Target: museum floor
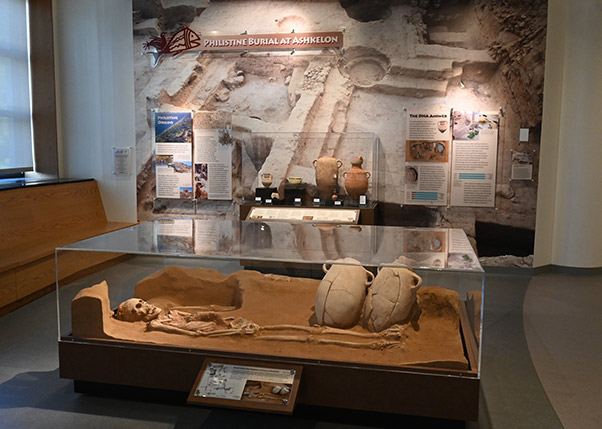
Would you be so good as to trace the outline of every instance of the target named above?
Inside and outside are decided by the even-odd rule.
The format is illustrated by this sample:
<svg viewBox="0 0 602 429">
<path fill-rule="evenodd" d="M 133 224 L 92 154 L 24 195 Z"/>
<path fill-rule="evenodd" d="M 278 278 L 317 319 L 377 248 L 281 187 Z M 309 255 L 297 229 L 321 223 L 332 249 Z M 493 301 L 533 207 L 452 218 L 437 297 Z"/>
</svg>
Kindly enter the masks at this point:
<svg viewBox="0 0 602 429">
<path fill-rule="evenodd" d="M 512 271 L 496 270 L 487 274 L 486 282 L 480 417 L 478 428 L 598 428 L 602 418 L 602 368 L 601 364 L 602 344 L 599 338 L 602 331 L 602 273 L 546 272 L 531 275 L 529 271 Z M 0 319 L 0 428 L 7 428 L 203 428 L 321 428 L 465 427 L 462 423 L 407 417 L 378 415 L 311 408 L 298 409 L 293 417 L 189 406 L 181 404 L 74 393 L 72 381 L 58 378 L 56 298 L 53 292 Z M 478 427 L 473 422 L 466 427 Z"/>
</svg>

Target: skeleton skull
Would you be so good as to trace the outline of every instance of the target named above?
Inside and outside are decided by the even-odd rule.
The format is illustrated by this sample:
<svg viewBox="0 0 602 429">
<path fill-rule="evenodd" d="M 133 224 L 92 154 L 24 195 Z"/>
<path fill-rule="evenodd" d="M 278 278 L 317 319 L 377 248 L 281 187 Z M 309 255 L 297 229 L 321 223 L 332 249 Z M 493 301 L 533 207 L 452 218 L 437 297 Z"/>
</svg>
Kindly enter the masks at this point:
<svg viewBox="0 0 602 429">
<path fill-rule="evenodd" d="M 158 317 L 161 311 L 159 308 L 141 299 L 136 298 L 132 298 L 120 304 L 114 316 L 116 319 L 129 322 L 144 321 L 148 322 Z"/>
<path fill-rule="evenodd" d="M 416 301 L 416 297 L 417 289 L 422 285 L 422 278 L 409 269 L 386 267 L 380 269 L 371 287 L 369 288 L 364 307 L 363 320 L 363 327 L 373 332 L 379 332 L 395 324 L 403 322 L 410 314 L 412 307 Z"/>
<path fill-rule="evenodd" d="M 344 329 L 352 327 L 358 322 L 366 294 L 366 287 L 372 283 L 374 275 L 361 266 L 357 260 L 350 258 L 346 258 L 338 261 L 345 265 L 334 265 L 329 269 L 324 264 L 323 269 L 326 274 L 317 289 L 315 309 L 318 324 Z"/>
</svg>

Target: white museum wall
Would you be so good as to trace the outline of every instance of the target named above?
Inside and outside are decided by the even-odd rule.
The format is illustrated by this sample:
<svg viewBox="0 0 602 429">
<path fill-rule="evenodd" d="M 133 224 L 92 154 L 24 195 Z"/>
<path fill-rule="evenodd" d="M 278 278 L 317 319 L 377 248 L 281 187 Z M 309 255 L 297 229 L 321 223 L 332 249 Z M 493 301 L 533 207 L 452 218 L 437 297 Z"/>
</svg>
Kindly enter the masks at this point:
<svg viewBox="0 0 602 429">
<path fill-rule="evenodd" d="M 540 177 L 537 212 L 534 266 L 552 265 L 587 268 L 602 266 L 602 223 L 599 219 L 602 209 L 602 175 L 600 163 L 602 159 L 602 135 L 599 130 L 600 119 L 596 116 L 602 111 L 602 55 L 602 26 L 602 3 L 598 0 L 586 0 L 578 2 L 567 2 L 560 0 L 549 0 L 548 32 L 546 60 Z"/>
<path fill-rule="evenodd" d="M 116 0 L 55 0 L 53 4 L 57 90 L 57 99 L 60 177 L 77 178 L 92 178 L 97 179 L 108 220 L 132 222 L 137 221 L 136 206 L 136 174 L 125 177 L 113 175 L 112 147 L 133 147 L 135 140 L 132 24 L 132 6 L 130 1 Z M 132 159 L 131 168 L 135 169 L 135 160 Z"/>
</svg>

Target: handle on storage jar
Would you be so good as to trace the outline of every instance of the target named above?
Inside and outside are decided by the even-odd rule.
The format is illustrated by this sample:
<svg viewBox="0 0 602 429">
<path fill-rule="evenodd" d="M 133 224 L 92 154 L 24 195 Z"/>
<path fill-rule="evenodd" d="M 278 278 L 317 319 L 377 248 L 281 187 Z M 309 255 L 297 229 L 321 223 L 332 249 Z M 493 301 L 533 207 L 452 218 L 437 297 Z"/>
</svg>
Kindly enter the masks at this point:
<svg viewBox="0 0 602 429">
<path fill-rule="evenodd" d="M 318 160 L 316 159 L 315 161 L 314 159 L 312 163 L 314 167 L 317 167 Z"/>
<path fill-rule="evenodd" d="M 341 168 L 343 164 L 344 163 L 340 160 L 337 160 L 337 168 Z"/>
<path fill-rule="evenodd" d="M 411 275 L 416 279 L 417 279 L 417 284 L 411 287 L 413 289 L 418 289 L 422 284 L 422 279 L 419 275 L 412 271 L 410 271 Z"/>
</svg>

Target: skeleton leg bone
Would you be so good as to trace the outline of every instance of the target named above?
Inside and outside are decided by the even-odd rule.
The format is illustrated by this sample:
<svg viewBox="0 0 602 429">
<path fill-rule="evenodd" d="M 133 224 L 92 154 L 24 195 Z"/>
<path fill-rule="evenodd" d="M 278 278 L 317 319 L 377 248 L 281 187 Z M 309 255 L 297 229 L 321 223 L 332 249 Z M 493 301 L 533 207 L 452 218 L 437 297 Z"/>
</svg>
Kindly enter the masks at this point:
<svg viewBox="0 0 602 429">
<path fill-rule="evenodd" d="M 307 336 L 281 335 L 260 335 L 255 338 L 262 340 L 275 341 L 300 342 L 325 345 L 334 345 L 346 347 L 357 348 L 382 349 L 398 346 L 401 347 L 400 342 L 382 340 L 363 342 L 356 342 L 318 338 L 314 337 L 313 335 Z"/>
<path fill-rule="evenodd" d="M 298 330 L 315 334 L 328 334 L 348 336 L 363 338 L 380 338 L 401 339 L 403 333 L 405 329 L 396 325 L 388 329 L 375 333 L 364 333 L 325 326 L 315 326 L 309 327 L 297 325 L 283 325 L 269 325 L 258 328 L 263 331 L 294 330 Z"/>
<path fill-rule="evenodd" d="M 291 341 L 359 348 L 382 349 L 395 346 L 400 346 L 405 328 L 397 325 L 378 333 L 364 333 L 323 326 L 314 326 L 310 327 L 297 325 L 275 325 L 261 326 L 241 317 L 228 317 L 224 318 L 213 312 L 205 313 L 201 312 L 190 314 L 179 310 L 175 310 L 165 318 L 154 320 L 148 323 L 148 330 L 155 330 L 168 333 L 181 334 L 197 337 L 249 336 L 264 340 Z M 358 339 L 369 339 L 374 341 L 346 341 L 316 337 L 320 335 L 331 335 L 348 336 Z M 263 335 L 267 331 L 301 331 L 310 335 Z"/>
</svg>

